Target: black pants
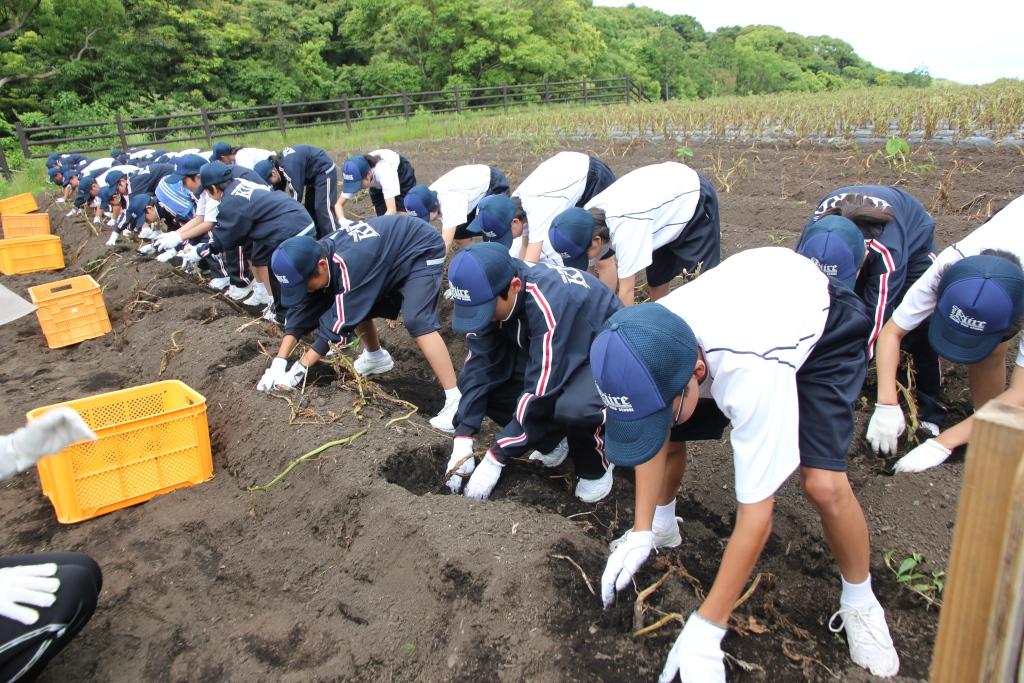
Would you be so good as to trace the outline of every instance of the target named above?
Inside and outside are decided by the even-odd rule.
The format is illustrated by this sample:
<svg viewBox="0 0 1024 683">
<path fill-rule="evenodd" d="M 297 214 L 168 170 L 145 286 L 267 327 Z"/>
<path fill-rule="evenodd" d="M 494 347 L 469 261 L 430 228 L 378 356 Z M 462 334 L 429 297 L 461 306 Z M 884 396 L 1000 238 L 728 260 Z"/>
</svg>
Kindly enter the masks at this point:
<svg viewBox="0 0 1024 683">
<path fill-rule="evenodd" d="M 251 242 L 218 254 L 212 254 L 208 257 L 210 261 L 210 269 L 218 277 L 228 277 L 231 285 L 241 288 L 247 287 L 252 283 L 253 275 L 248 263 L 251 258 Z"/>
<path fill-rule="evenodd" d="M 45 553 L 0 557 L 0 567 L 53 563 L 57 565 L 56 577 L 61 581 L 54 604 L 46 608 L 35 608 L 40 616 L 36 623 L 28 625 L 0 616 L 0 681 L 33 681 L 50 660 L 58 654 L 85 625 L 94 613 L 102 584 L 102 573 L 95 561 L 87 555 L 76 553 Z"/>
<path fill-rule="evenodd" d="M 692 217 L 681 234 L 674 241 L 655 250 L 652 255 L 652 264 L 646 268 L 646 278 L 650 286 L 660 286 L 668 283 L 677 275 L 685 271 L 693 273 L 699 265 L 704 272 L 720 264 L 720 220 L 718 200 L 714 187 L 710 181 L 698 173 L 700 182 L 700 197 Z"/>
<path fill-rule="evenodd" d="M 588 175 L 586 182 L 585 187 L 580 199 L 575 206 L 582 209 L 593 197 L 599 194 L 616 180 L 615 174 L 611 170 L 603 161 L 596 157 L 590 156 Z"/>
<path fill-rule="evenodd" d="M 603 442 L 604 420 L 603 404 L 598 396 L 590 365 L 586 364 L 577 369 L 569 379 L 555 403 L 554 410 L 547 424 L 547 431 L 539 438 L 530 441 L 529 446 L 543 452 L 550 452 L 564 437 L 568 444 L 568 454 L 574 465 L 576 475 L 582 479 L 597 479 L 603 476 L 608 468 Z M 500 425 L 505 425 L 513 419 L 522 391 L 524 376 L 516 372 L 510 379 L 488 395 L 486 415 Z"/>
<path fill-rule="evenodd" d="M 400 192 L 398 196 L 394 198 L 397 211 L 401 212 L 405 211 L 404 198 L 417 183 L 414 169 L 410 162 L 401 155 L 397 171 L 399 179 Z M 377 216 L 385 215 L 387 209 L 382 191 L 375 187 L 369 187 L 368 193 Z"/>
</svg>

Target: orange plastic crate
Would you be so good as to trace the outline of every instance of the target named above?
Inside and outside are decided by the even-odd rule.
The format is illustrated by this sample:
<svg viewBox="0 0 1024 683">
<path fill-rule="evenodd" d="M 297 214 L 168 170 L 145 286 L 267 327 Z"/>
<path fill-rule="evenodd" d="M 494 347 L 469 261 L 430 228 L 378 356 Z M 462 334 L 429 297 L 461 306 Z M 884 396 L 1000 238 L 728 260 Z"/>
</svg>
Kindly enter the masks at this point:
<svg viewBox="0 0 1024 683">
<path fill-rule="evenodd" d="M 31 214 L 5 214 L 0 217 L 4 238 L 13 238 L 44 235 L 51 235 L 50 219 L 48 213 L 33 213 Z"/>
<path fill-rule="evenodd" d="M 23 193 L 4 199 L 0 199 L 0 215 L 13 214 L 25 214 L 37 211 L 38 207 L 34 197 L 31 193 Z"/>
<path fill-rule="evenodd" d="M 213 473 L 205 398 L 180 381 L 168 380 L 31 410 L 27 415 L 30 421 L 59 406 L 67 406 L 77 411 L 98 436 L 99 440 L 80 442 L 38 462 L 37 466 L 43 493 L 51 500 L 60 523 L 74 523 L 147 501 L 157 495 L 210 480 Z"/>
<path fill-rule="evenodd" d="M 65 267 L 60 238 L 54 235 L 24 237 L 0 240 L 0 274 L 9 275 L 22 274 L 48 270 L 59 270 Z"/>
<path fill-rule="evenodd" d="M 85 275 L 32 287 L 28 291 L 32 303 L 37 307 L 36 314 L 49 348 L 59 348 L 101 336 L 111 331 L 111 325 L 99 285 L 91 276 Z"/>
</svg>

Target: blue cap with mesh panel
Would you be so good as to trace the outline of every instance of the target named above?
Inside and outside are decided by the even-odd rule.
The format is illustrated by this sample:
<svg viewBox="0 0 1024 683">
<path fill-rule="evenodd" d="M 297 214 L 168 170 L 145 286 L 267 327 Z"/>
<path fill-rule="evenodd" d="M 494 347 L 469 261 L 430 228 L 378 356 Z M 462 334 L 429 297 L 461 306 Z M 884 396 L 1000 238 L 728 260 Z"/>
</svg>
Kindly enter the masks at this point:
<svg viewBox="0 0 1024 683">
<path fill-rule="evenodd" d="M 406 195 L 403 201 L 407 213 L 429 222 L 431 212 L 437 210 L 438 205 L 437 194 L 429 189 L 426 185 L 419 184 L 412 187 Z"/>
<path fill-rule="evenodd" d="M 146 221 L 146 208 L 151 204 L 155 205 L 156 201 L 154 197 L 147 193 L 141 193 L 131 197 L 126 208 L 126 218 L 136 229 L 140 229 Z"/>
<path fill-rule="evenodd" d="M 99 205 L 102 207 L 109 205 L 116 191 L 115 186 L 108 185 L 99 189 L 98 194 Z"/>
<path fill-rule="evenodd" d="M 302 235 L 286 239 L 274 252 L 271 259 L 271 270 L 281 287 L 281 302 L 284 307 L 296 306 L 304 300 L 308 294 L 307 281 L 317 270 L 317 265 L 322 257 L 323 251 L 320 243 L 309 236 Z"/>
<path fill-rule="evenodd" d="M 573 207 L 559 214 L 553 219 L 549 232 L 549 240 L 553 249 L 559 253 L 565 266 L 586 270 L 589 262 L 588 251 L 593 238 L 594 220 L 590 213 L 583 208 Z"/>
<path fill-rule="evenodd" d="M 510 248 L 513 238 L 511 231 L 511 223 L 515 216 L 515 206 L 513 200 L 507 195 L 499 194 L 484 197 L 478 204 L 475 218 L 466 228 L 471 232 L 481 233 L 487 241 L 497 242 Z"/>
<path fill-rule="evenodd" d="M 938 301 L 929 323 L 929 342 L 940 356 L 956 363 L 971 364 L 977 363 L 988 357 L 1002 341 L 1007 332 L 1013 327 L 1024 311 L 1024 272 L 1018 265 L 1003 257 L 991 255 L 978 255 L 965 258 L 953 264 L 943 273 L 938 286 Z"/>
<path fill-rule="evenodd" d="M 202 167 L 208 163 L 205 158 L 197 154 L 188 154 L 177 158 L 175 161 L 175 173 L 181 176 L 191 176 L 199 174 Z"/>
<path fill-rule="evenodd" d="M 449 284 L 449 293 L 454 305 L 452 326 L 455 331 L 461 333 L 475 332 L 485 328 L 492 322 L 498 296 L 505 289 L 515 276 L 516 268 L 514 259 L 509 255 L 507 249 L 498 244 L 485 242 L 472 245 L 461 251 L 452 259 L 448 272 Z"/>
<path fill-rule="evenodd" d="M 265 182 L 270 183 L 271 174 L 274 169 L 273 163 L 269 160 L 264 159 L 253 165 L 253 171 L 261 177 Z"/>
<path fill-rule="evenodd" d="M 866 250 L 863 235 L 858 227 L 847 218 L 835 215 L 829 215 L 820 219 L 809 227 L 801 239 L 796 251 L 811 260 L 826 275 L 839 281 L 851 289 L 855 287 L 859 270 L 864 261 Z"/>
<path fill-rule="evenodd" d="M 218 142 L 213 144 L 212 149 L 212 159 L 219 159 L 222 157 L 230 155 L 232 151 L 232 146 L 226 142 Z"/>
<path fill-rule="evenodd" d="M 112 187 L 116 185 L 125 175 L 124 171 L 116 170 L 112 170 L 107 173 L 105 177 L 105 181 L 107 185 Z"/>
<path fill-rule="evenodd" d="M 371 170 L 369 164 L 363 156 L 354 156 L 346 160 L 342 167 L 342 192 L 349 194 L 353 194 L 361 190 L 363 180 Z"/>
<path fill-rule="evenodd" d="M 607 457 L 613 463 L 623 466 L 635 466 L 650 460 L 664 444 L 672 421 L 671 409 L 674 398 L 682 393 L 690 379 L 698 356 L 697 341 L 689 325 L 681 318 L 658 303 L 645 303 L 620 310 L 607 320 L 603 329 L 591 345 L 590 357 L 595 382 L 600 396 L 607 409 L 605 439 Z"/>
</svg>

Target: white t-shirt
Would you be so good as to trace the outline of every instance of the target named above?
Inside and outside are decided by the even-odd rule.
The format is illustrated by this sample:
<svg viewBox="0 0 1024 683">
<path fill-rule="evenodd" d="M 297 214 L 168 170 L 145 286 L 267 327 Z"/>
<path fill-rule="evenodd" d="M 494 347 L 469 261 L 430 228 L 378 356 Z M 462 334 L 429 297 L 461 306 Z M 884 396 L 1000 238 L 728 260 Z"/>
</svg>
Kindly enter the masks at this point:
<svg viewBox="0 0 1024 683">
<path fill-rule="evenodd" d="M 143 159 L 152 155 L 156 150 L 149 148 L 144 148 L 129 153 L 128 158 L 130 160 L 136 160 Z"/>
<path fill-rule="evenodd" d="M 828 279 L 811 261 L 788 249 L 771 247 L 742 251 L 656 302 L 683 318 L 690 325 L 704 354 L 709 373 L 701 388 L 701 395 L 709 394 L 732 425 L 731 440 L 734 457 L 737 501 L 747 504 L 757 503 L 772 495 L 799 465 L 799 413 L 796 375 L 823 333 L 829 309 Z"/>
<path fill-rule="evenodd" d="M 110 157 L 104 157 L 93 161 L 86 165 L 82 170 L 80 174 L 83 177 L 111 167 L 115 161 Z"/>
<path fill-rule="evenodd" d="M 198 198 L 195 213 L 197 216 L 201 215 L 205 221 L 216 223 L 219 211 L 219 206 L 220 202 L 210 196 L 209 192 L 204 189 Z"/>
<path fill-rule="evenodd" d="M 262 161 L 275 154 L 273 151 L 257 148 L 251 148 L 245 147 L 238 150 L 235 157 L 235 164 L 253 170 L 256 163 Z"/>
<path fill-rule="evenodd" d="M 1012 253 L 1024 263 L 1024 195 L 1014 200 L 989 220 L 958 242 L 944 249 L 931 265 L 911 287 L 890 318 L 901 328 L 908 331 L 915 329 L 934 312 L 938 301 L 938 287 L 944 272 L 952 264 L 969 256 L 975 256 L 987 249 L 998 249 Z M 1024 335 L 1020 341 L 1016 364 L 1024 368 Z"/>
<path fill-rule="evenodd" d="M 652 264 L 653 251 L 672 242 L 685 230 L 695 211 L 700 197 L 700 183 L 698 173 L 685 165 L 674 161 L 637 168 L 619 179 L 585 205 L 587 209 L 596 208 L 604 210 L 612 247 L 615 251 L 619 278 L 629 277 Z"/>
<path fill-rule="evenodd" d="M 456 167 L 440 177 L 428 187 L 437 194 L 442 220 L 442 229 L 454 228 L 467 222 L 469 213 L 473 211 L 490 187 L 490 167 L 486 165 L 475 164 Z"/>
<path fill-rule="evenodd" d="M 585 153 L 566 151 L 557 154 L 541 163 L 519 186 L 511 195 L 520 198 L 526 217 L 523 239 L 532 244 L 543 243 L 541 262 L 562 266 L 561 256 L 549 245 L 548 234 L 551 223 L 555 217 L 564 211 L 575 206 L 583 195 L 589 173 L 590 157 Z"/>
</svg>

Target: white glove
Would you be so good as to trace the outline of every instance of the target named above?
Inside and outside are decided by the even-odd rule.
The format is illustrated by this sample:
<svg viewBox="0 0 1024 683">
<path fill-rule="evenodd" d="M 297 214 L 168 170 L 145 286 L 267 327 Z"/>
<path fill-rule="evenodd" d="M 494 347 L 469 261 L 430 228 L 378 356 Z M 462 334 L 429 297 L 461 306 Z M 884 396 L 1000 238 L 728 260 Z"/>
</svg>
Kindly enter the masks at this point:
<svg viewBox="0 0 1024 683">
<path fill-rule="evenodd" d="M 101 217 L 97 215 L 98 216 L 94 216 L 93 221 L 94 224 L 99 224 L 101 221 Z"/>
<path fill-rule="evenodd" d="M 302 385 L 306 376 L 308 368 L 297 360 L 292 365 L 279 381 L 278 384 L 287 389 L 296 389 Z"/>
<path fill-rule="evenodd" d="M 183 265 L 199 262 L 202 258 L 195 247 L 191 245 L 186 245 L 180 253 L 183 260 Z"/>
<path fill-rule="evenodd" d="M 165 251 L 156 256 L 156 260 L 163 263 L 167 263 L 174 259 L 174 258 L 178 256 L 178 252 L 173 249 Z"/>
<path fill-rule="evenodd" d="M 465 486 L 464 493 L 466 497 L 483 501 L 489 497 L 500 477 L 504 466 L 495 459 L 489 449 Z"/>
<path fill-rule="evenodd" d="M 145 243 L 139 247 L 138 252 L 143 255 L 150 256 L 155 254 L 156 250 L 154 246 L 149 243 Z"/>
<path fill-rule="evenodd" d="M 96 440 L 97 436 L 86 424 L 76 411 L 66 407 L 62 407 L 48 412 L 8 436 L 0 437 L 0 480 L 8 478 L 19 472 L 27 470 L 41 458 L 59 452 L 67 446 L 83 440 Z"/>
<path fill-rule="evenodd" d="M 44 564 L 28 565 L 0 568 L 0 615 L 19 622 L 27 626 L 36 623 L 39 618 L 39 612 L 31 607 L 51 607 L 56 599 L 56 593 L 60 585 L 60 579 L 55 576 L 57 566 L 54 562 Z"/>
<path fill-rule="evenodd" d="M 679 677 L 683 683 L 725 683 L 724 653 L 721 649 L 721 641 L 726 632 L 724 628 L 705 620 L 694 611 L 690 616 L 671 649 L 657 683 L 669 683 Z"/>
<path fill-rule="evenodd" d="M 461 436 L 454 438 L 452 452 L 445 472 L 450 471 L 460 460 L 472 454 L 474 442 L 470 437 Z M 474 472 L 476 466 L 474 458 L 469 458 L 461 465 L 447 482 L 447 486 L 453 493 L 458 494 L 463 486 L 464 480 L 464 475 L 468 477 Z"/>
<path fill-rule="evenodd" d="M 63 204 L 66 202 L 65 198 L 61 197 L 57 197 L 54 201 L 58 204 Z"/>
<path fill-rule="evenodd" d="M 928 439 L 898 460 L 893 468 L 895 473 L 921 472 L 941 464 L 951 455 L 952 451 L 933 439 Z"/>
<path fill-rule="evenodd" d="M 337 222 L 340 229 L 345 229 L 352 225 L 354 221 L 341 217 L 343 218 L 338 218 Z"/>
<path fill-rule="evenodd" d="M 257 391 L 270 391 L 274 389 L 277 384 L 283 384 L 285 375 L 287 374 L 287 359 L 283 358 L 275 358 L 258 383 L 256 387 Z"/>
<path fill-rule="evenodd" d="M 183 241 L 180 235 L 176 231 L 171 231 L 163 234 L 157 237 L 154 243 L 157 249 L 161 251 L 164 251 L 176 248 L 181 245 Z"/>
<path fill-rule="evenodd" d="M 602 596 L 604 607 L 608 608 L 614 600 L 617 591 L 624 589 L 630 582 L 635 574 L 645 562 L 654 546 L 654 536 L 653 531 L 634 531 L 629 532 L 626 538 L 609 557 L 602 578 Z"/>
<path fill-rule="evenodd" d="M 129 228 L 125 228 L 121 230 L 121 235 L 127 238 L 133 238 L 134 236 L 134 232 Z"/>
<path fill-rule="evenodd" d="M 869 422 L 866 437 L 873 451 L 885 455 L 894 455 L 897 450 L 898 438 L 903 434 L 905 427 L 903 412 L 899 405 L 888 405 L 875 403 L 876 408 Z"/>
<path fill-rule="evenodd" d="M 107 226 L 113 227 L 115 224 L 115 220 L 112 218 L 106 222 Z"/>
</svg>

